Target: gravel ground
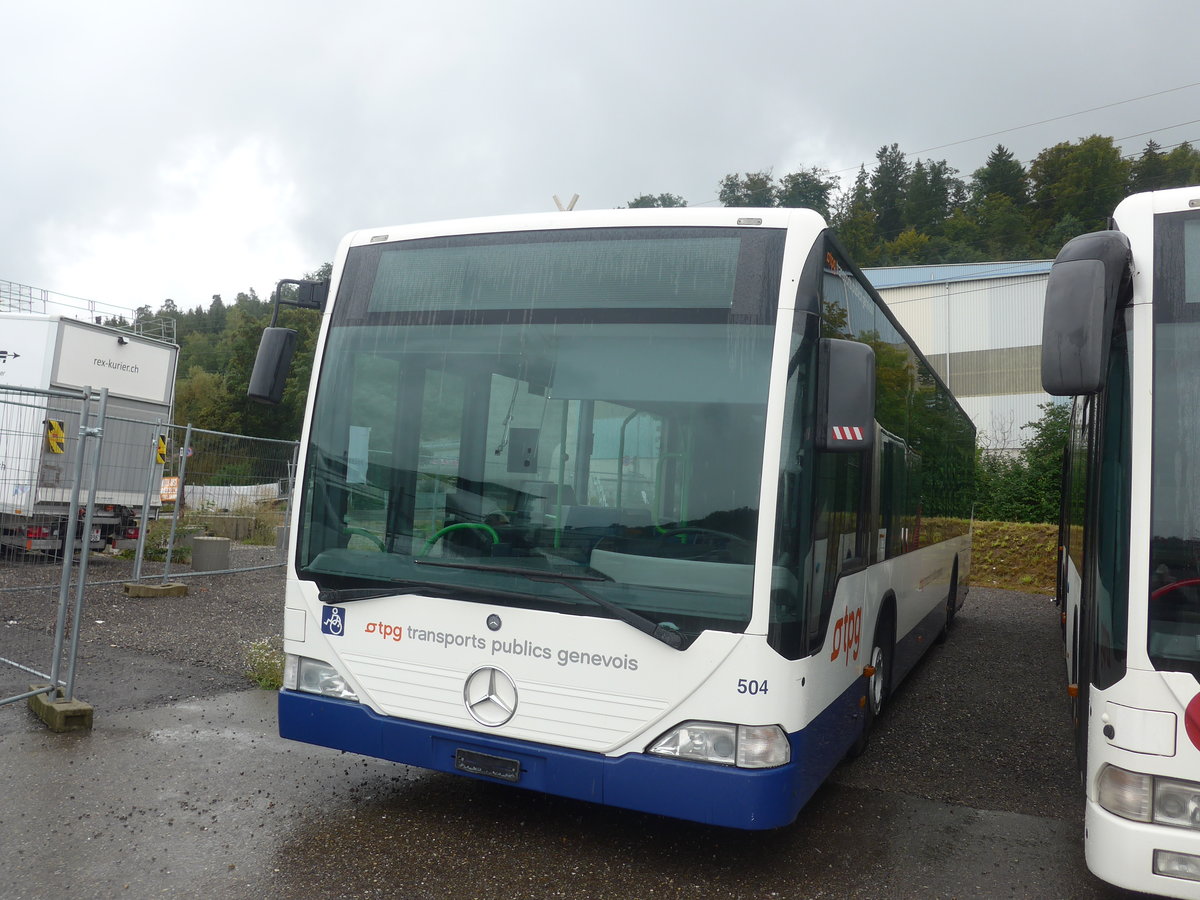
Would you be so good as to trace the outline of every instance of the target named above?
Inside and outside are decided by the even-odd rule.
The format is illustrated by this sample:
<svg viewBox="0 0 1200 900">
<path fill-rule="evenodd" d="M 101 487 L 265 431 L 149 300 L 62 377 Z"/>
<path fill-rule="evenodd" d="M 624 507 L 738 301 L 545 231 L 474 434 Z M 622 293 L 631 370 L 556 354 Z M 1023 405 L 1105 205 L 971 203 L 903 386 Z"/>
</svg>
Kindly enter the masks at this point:
<svg viewBox="0 0 1200 900">
<path fill-rule="evenodd" d="M 192 578 L 187 597 L 132 599 L 117 584 L 88 587 L 80 665 L 96 682 L 117 672 L 107 705 L 97 704 L 97 731 L 73 741 L 47 735 L 24 709 L 0 708 L 0 741 L 9 755 L 10 795 L 21 798 L 19 834 L 53 833 L 88 876 L 86 888 L 67 866 L 52 873 L 37 868 L 27 896 L 150 896 L 146 883 L 180 896 L 265 897 L 542 897 L 717 896 L 734 898 L 815 897 L 1062 897 L 1097 900 L 1128 896 L 1096 882 L 1083 868 L 1081 802 L 1071 756 L 1056 610 L 1045 596 L 988 589 L 973 589 L 945 644 L 933 648 L 893 696 L 864 756 L 841 764 L 792 827 L 765 833 L 736 833 L 411 769 L 282 741 L 273 736 L 273 697 L 245 689 L 244 644 L 279 632 L 283 568 Z M 22 584 L 47 584 L 46 570 L 19 569 L 0 559 L 0 656 L 31 634 L 43 642 L 53 619 L 57 590 L 4 590 Z M 182 696 L 207 696 L 203 701 L 167 702 L 161 694 L 137 694 L 135 682 L 186 673 Z M 114 581 L 128 575 L 128 562 L 99 558 L 91 577 Z M 66 758 L 50 789 L 62 782 L 57 801 L 44 785 L 19 793 Z M 237 559 L 260 563 L 275 551 L 239 547 Z M 7 862 L 35 873 L 18 843 Z"/>
<path fill-rule="evenodd" d="M 891 700 L 916 714 L 883 717 L 876 727 L 869 753 L 840 767 L 836 780 L 868 789 L 895 790 L 898 775 L 906 785 L 905 792 L 924 799 L 964 803 L 995 810 L 1061 818 L 1078 816 L 1078 795 L 1067 729 L 1065 679 L 1046 661 L 1061 658 L 1055 610 L 1047 596 L 974 587 L 946 643 L 925 656 Z M 123 593 L 121 582 L 132 574 L 132 562 L 99 555 L 90 562 L 89 582 L 119 582 L 89 585 L 85 594 L 80 664 L 81 673 L 116 653 L 154 658 L 154 664 L 188 671 L 192 682 L 181 687 L 185 693 L 205 694 L 248 686 L 246 652 L 248 643 L 281 633 L 283 566 L 227 575 L 191 575 L 188 566 L 172 567 L 190 587 L 186 597 L 130 598 Z M 50 566 L 15 565 L 0 559 L 0 639 L 0 657 L 16 632 L 52 633 L 58 589 L 10 590 L 21 585 L 48 585 L 60 571 Z M 279 558 L 276 549 L 234 545 L 232 564 L 246 566 L 267 564 Z M 107 708 L 132 708 L 153 703 L 158 697 L 131 692 L 128 699 L 107 699 Z M 1013 791 L 1013 776 L 1019 768 L 1022 790 Z M 161 573 L 161 564 L 147 564 L 146 573 Z"/>
<path fill-rule="evenodd" d="M 985 809 L 1072 820 L 1080 818 L 1080 793 L 1069 734 L 1069 717 L 1057 611 L 1048 596 L 985 588 L 973 588 L 944 645 L 932 649 L 892 697 L 893 711 L 903 705 L 904 715 L 887 715 L 880 721 L 867 754 L 841 765 L 836 778 L 854 786 L 894 791 L 901 783 L 906 794 L 932 800 L 960 803 Z"/>
<path fill-rule="evenodd" d="M 193 574 L 189 565 L 172 564 L 172 579 L 188 584 L 187 596 L 135 598 L 123 594 L 123 583 L 132 578 L 133 562 L 96 553 L 90 558 L 80 634 L 81 668 L 98 652 L 112 650 L 152 655 L 166 662 L 212 670 L 218 681 L 229 685 L 246 684 L 246 645 L 252 641 L 277 635 L 281 632 L 284 566 L 222 575 Z M 0 558 L 0 621 L 6 628 L 52 633 L 57 612 L 59 564 L 36 557 Z M 281 559 L 276 548 L 233 544 L 231 550 L 231 567 L 266 566 Z M 162 563 L 146 563 L 143 568 L 143 583 L 156 583 L 150 576 L 163 572 Z M 43 665 L 43 660 L 21 661 L 27 665 Z"/>
</svg>

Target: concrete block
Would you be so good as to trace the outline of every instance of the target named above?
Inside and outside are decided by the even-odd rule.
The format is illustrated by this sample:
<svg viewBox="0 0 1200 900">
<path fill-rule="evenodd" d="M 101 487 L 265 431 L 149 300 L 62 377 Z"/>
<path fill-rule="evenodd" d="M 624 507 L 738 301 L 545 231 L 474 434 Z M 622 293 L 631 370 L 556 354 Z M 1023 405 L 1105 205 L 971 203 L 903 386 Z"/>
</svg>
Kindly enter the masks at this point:
<svg viewBox="0 0 1200 900">
<path fill-rule="evenodd" d="M 191 564 L 193 571 L 219 571 L 229 569 L 230 565 L 230 553 L 231 539 L 224 537 L 196 537 L 193 541 Z"/>
<path fill-rule="evenodd" d="M 204 525 L 208 531 L 217 536 L 225 537 L 240 541 L 246 540 L 252 531 L 254 519 L 250 516 L 207 514 L 196 516 L 196 520 Z"/>
<path fill-rule="evenodd" d="M 163 584 L 124 583 L 123 592 L 126 596 L 135 597 L 186 596 L 188 592 L 188 586 L 184 583 L 175 582 Z"/>
<path fill-rule="evenodd" d="M 58 733 L 74 731 L 91 730 L 93 726 L 93 709 L 91 705 L 77 699 L 66 701 L 62 688 L 57 688 L 51 693 L 41 693 L 28 698 L 28 706 L 51 730 Z M 47 685 L 31 685 L 30 690 L 50 687 Z"/>
</svg>

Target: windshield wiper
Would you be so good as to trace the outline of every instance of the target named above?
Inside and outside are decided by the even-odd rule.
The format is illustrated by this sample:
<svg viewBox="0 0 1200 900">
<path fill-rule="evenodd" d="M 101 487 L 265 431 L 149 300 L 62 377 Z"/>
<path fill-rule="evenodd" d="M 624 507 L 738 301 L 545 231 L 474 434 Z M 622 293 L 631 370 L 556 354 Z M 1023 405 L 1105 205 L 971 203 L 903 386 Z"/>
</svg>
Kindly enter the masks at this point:
<svg viewBox="0 0 1200 900">
<path fill-rule="evenodd" d="M 323 588 L 318 591 L 318 601 L 327 605 L 365 600 L 393 597 L 409 588 L 430 588 L 451 594 L 459 593 L 496 598 L 505 598 L 515 600 L 545 602 L 546 598 L 533 593 L 489 588 L 431 581 L 399 579 L 386 588 L 345 588 L 341 589 Z"/>
<path fill-rule="evenodd" d="M 599 573 L 595 574 L 568 573 L 514 566 L 503 566 L 487 565 L 464 562 L 451 562 L 416 558 L 412 561 L 416 565 L 522 575 L 527 576 L 536 580 L 541 577 L 551 581 L 577 580 L 582 581 L 614 581 L 611 577 Z"/>
<path fill-rule="evenodd" d="M 670 623 L 657 623 L 642 615 L 608 600 L 573 582 L 580 581 L 613 581 L 607 576 L 595 576 L 569 573 L 547 572 L 517 567 L 490 566 L 468 563 L 452 563 L 437 561 L 413 560 L 417 564 L 472 570 L 496 572 L 519 575 L 533 581 L 560 584 L 610 613 L 619 620 L 677 650 L 683 650 L 683 636 L 676 626 Z"/>
</svg>

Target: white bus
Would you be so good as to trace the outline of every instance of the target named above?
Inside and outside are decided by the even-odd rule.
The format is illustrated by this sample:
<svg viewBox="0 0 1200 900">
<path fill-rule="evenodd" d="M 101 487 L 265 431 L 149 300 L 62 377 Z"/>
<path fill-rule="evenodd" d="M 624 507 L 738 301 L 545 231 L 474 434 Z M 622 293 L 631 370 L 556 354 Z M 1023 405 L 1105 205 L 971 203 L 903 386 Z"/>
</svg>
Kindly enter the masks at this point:
<svg viewBox="0 0 1200 900">
<path fill-rule="evenodd" d="M 292 305 L 324 307 L 303 439 L 301 493 L 292 529 L 285 613 L 286 678 L 279 700 L 279 730 L 285 738 L 579 799 L 748 830 L 788 824 L 842 757 L 861 745 L 892 687 L 947 627 L 967 590 L 974 428 L 816 213 L 805 210 L 689 209 L 579 212 L 462 221 L 354 232 L 340 244 L 328 285 L 300 281 Z M 268 401 L 279 396 L 295 333 L 274 327 L 265 333 L 250 394 Z"/>
<path fill-rule="evenodd" d="M 1042 380 L 1049 393 L 1075 397 L 1065 463 L 1058 596 L 1060 603 L 1077 760 L 1086 793 L 1085 843 L 1088 866 L 1101 879 L 1133 890 L 1200 899 L 1200 561 L 1200 188 L 1188 188 L 1131 196 L 1117 207 L 1112 230 L 1080 236 L 1066 244 L 1053 265 L 1047 290 Z"/>
</svg>

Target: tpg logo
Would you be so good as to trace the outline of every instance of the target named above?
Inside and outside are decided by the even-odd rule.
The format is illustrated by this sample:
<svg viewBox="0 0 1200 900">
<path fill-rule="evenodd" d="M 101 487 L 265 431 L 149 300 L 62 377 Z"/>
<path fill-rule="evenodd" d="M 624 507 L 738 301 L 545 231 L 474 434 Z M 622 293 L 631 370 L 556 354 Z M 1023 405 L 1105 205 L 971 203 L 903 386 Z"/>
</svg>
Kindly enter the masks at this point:
<svg viewBox="0 0 1200 900">
<path fill-rule="evenodd" d="M 344 608 L 336 607 L 326 607 L 324 616 L 321 622 L 321 631 L 326 634 L 337 636 L 343 635 L 345 630 L 345 612 Z"/>
<path fill-rule="evenodd" d="M 852 612 L 847 608 L 845 613 L 835 622 L 833 632 L 833 647 L 830 659 L 835 660 L 844 652 L 846 666 L 850 664 L 851 655 L 855 661 L 859 657 L 861 641 L 862 607 Z"/>
</svg>

